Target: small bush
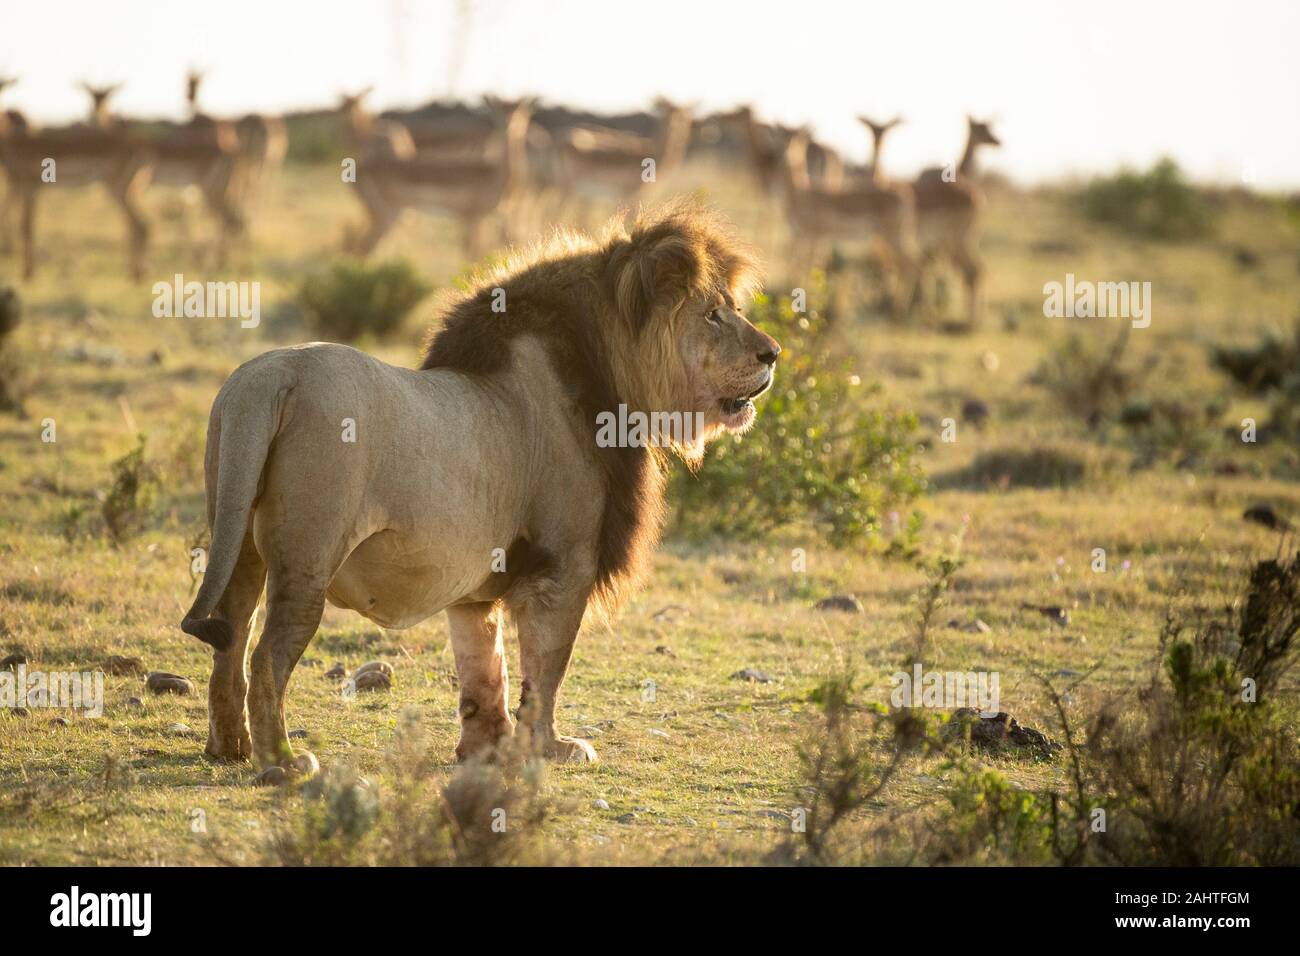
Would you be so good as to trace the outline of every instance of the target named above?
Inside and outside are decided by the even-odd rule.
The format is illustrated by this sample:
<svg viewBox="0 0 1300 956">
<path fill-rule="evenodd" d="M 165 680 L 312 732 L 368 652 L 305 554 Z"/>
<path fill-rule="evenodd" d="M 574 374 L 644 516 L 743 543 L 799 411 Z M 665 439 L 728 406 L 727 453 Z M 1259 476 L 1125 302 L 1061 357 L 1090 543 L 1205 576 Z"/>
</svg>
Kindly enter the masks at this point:
<svg viewBox="0 0 1300 956">
<path fill-rule="evenodd" d="M 1071 335 L 1049 352 L 1031 380 L 1051 393 L 1065 413 L 1078 416 L 1092 429 L 1098 428 L 1105 420 L 1114 417 L 1129 397 L 1144 370 L 1134 365 L 1126 355 L 1129 338 L 1129 327 L 1127 323 L 1112 342 L 1101 344 L 1094 338 L 1085 339 L 1078 335 Z"/>
<path fill-rule="evenodd" d="M 1300 648 L 1300 554 L 1288 561 L 1266 560 L 1254 566 L 1243 599 L 1205 620 L 1180 621 L 1171 613 L 1161 639 L 1161 665 L 1139 696 L 1135 713 L 1118 702 L 1102 712 L 1090 730 L 1087 749 L 1090 784 L 1099 801 L 1109 806 L 1109 826 L 1097 836 L 1098 849 L 1103 858 L 1128 865 L 1224 866 L 1229 865 L 1294 865 L 1300 861 L 1300 751 L 1279 707 L 1285 678 L 1294 669 Z"/>
<path fill-rule="evenodd" d="M 23 414 L 23 401 L 30 383 L 25 367 L 12 345 L 10 337 L 19 325 L 21 317 L 21 302 L 16 291 L 10 288 L 0 289 L 0 411 Z"/>
<path fill-rule="evenodd" d="M 967 468 L 942 480 L 942 484 L 961 487 L 1032 488 L 1067 488 L 1082 484 L 1088 472 L 1088 464 L 1082 456 L 1066 449 L 1053 446 L 1040 446 L 1031 448 L 1004 448 L 980 453 Z"/>
<path fill-rule="evenodd" d="M 1215 366 L 1230 376 L 1238 385 L 1253 393 L 1262 393 L 1281 387 L 1300 370 L 1300 321 L 1293 330 L 1285 335 L 1271 330 L 1252 346 L 1218 346 L 1211 349 L 1211 360 Z"/>
<path fill-rule="evenodd" d="M 833 544 L 842 545 L 879 531 L 882 516 L 910 502 L 925 489 L 914 433 L 918 423 L 911 413 L 866 406 L 867 391 L 843 363 L 831 358 L 823 340 L 825 318 L 794 314 L 789 302 L 760 298 L 752 308 L 755 323 L 771 330 L 784 346 L 773 392 L 761 400 L 757 423 L 745 436 L 717 440 L 697 475 L 679 467 L 671 488 L 679 529 L 692 534 L 715 533 L 753 539 L 778 527 L 802 521 L 812 522 Z"/>
<path fill-rule="evenodd" d="M 1181 240 L 1202 237 L 1211 231 L 1213 212 L 1203 196 L 1187 182 L 1176 163 L 1168 158 L 1159 161 L 1147 172 L 1124 170 L 1113 176 L 1096 178 L 1083 188 L 1079 198 L 1084 214 L 1093 221 L 1110 225 L 1147 238 L 1167 240 Z"/>
<path fill-rule="evenodd" d="M 432 288 L 406 260 L 394 260 L 374 266 L 354 261 L 339 262 L 327 271 L 310 276 L 303 282 L 297 298 L 308 320 L 319 334 L 335 340 L 352 341 L 365 334 L 381 337 L 400 327 L 413 308 L 430 293 Z"/>
<path fill-rule="evenodd" d="M 372 865 L 389 866 L 500 865 L 550 862 L 540 844 L 539 830 L 548 809 L 541 798 L 542 766 L 527 759 L 515 740 L 504 742 L 493 764 L 477 760 L 461 765 L 446 780 L 441 761 L 431 750 L 418 711 L 410 708 L 401 714 L 391 747 L 385 754 L 384 785 L 374 785 L 343 765 L 330 768 L 301 787 L 301 801 L 286 793 L 286 806 L 264 850 L 265 862 L 283 865 Z"/>
<path fill-rule="evenodd" d="M 157 500 L 160 484 L 155 466 L 146 459 L 146 438 L 140 434 L 136 447 L 112 464 L 112 484 L 103 502 L 101 512 L 107 530 L 114 543 L 121 543 L 143 529 Z"/>
<path fill-rule="evenodd" d="M 903 709 L 888 713 L 879 707 L 865 707 L 856 702 L 853 674 L 844 671 L 827 679 L 809 694 L 809 701 L 817 707 L 821 718 L 798 751 L 804 782 L 796 798 L 801 802 L 793 838 L 780 848 L 770 862 L 840 865 L 865 863 L 872 860 L 861 832 L 846 833 L 843 827 L 881 794 L 910 756 L 922 752 L 936 743 L 926 715 L 918 709 Z M 876 845 L 890 842 L 889 834 L 868 831 L 867 838 Z"/>
</svg>

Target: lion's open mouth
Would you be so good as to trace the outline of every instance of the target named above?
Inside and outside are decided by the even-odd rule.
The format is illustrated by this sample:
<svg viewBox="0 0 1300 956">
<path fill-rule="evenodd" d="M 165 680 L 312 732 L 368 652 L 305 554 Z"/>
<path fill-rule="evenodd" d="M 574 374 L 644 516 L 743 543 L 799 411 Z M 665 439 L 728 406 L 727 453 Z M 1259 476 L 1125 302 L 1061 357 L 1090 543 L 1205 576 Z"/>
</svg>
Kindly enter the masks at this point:
<svg viewBox="0 0 1300 956">
<path fill-rule="evenodd" d="M 763 382 L 750 392 L 735 397 L 720 400 L 719 405 L 724 426 L 730 429 L 735 429 L 747 426 L 754 418 L 756 411 L 753 399 L 757 397 L 771 387 L 774 377 L 769 373 Z"/>
</svg>

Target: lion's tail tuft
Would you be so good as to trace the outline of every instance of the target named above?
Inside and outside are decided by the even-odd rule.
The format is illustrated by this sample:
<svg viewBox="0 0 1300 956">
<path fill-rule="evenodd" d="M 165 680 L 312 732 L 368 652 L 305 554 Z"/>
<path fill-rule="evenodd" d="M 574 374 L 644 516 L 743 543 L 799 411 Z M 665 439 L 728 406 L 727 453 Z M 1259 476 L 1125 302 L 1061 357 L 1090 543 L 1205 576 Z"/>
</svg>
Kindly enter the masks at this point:
<svg viewBox="0 0 1300 956">
<path fill-rule="evenodd" d="M 232 376 L 216 399 L 209 428 L 206 477 L 212 538 L 207 570 L 195 600 L 180 625 L 183 631 L 211 645 L 217 651 L 228 650 L 235 634 L 229 621 L 209 616 L 216 608 L 237 566 L 271 444 L 279 427 L 281 406 L 290 386 L 276 368 L 244 366 Z"/>
</svg>

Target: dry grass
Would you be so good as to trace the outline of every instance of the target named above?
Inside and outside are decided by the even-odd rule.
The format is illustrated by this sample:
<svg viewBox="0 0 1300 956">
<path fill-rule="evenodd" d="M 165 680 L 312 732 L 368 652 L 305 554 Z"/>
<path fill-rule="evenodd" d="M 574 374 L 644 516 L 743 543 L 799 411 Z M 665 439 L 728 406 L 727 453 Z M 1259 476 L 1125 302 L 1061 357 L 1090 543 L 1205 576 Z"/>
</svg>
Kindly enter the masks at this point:
<svg viewBox="0 0 1300 956">
<path fill-rule="evenodd" d="M 1211 605 L 1230 596 L 1251 559 L 1274 554 L 1276 534 L 1239 518 L 1246 505 L 1262 499 L 1300 515 L 1295 448 L 1234 443 L 1221 434 L 1246 415 L 1267 419 L 1266 399 L 1236 390 L 1210 363 L 1210 345 L 1252 343 L 1264 329 L 1300 314 L 1294 227 L 1271 205 L 1244 198 L 1224 208 L 1218 237 L 1179 245 L 1140 243 L 1079 220 L 1068 198 L 1049 192 L 991 196 L 987 239 L 989 316 L 981 329 L 953 336 L 933 320 L 904 328 L 873 320 L 866 288 L 850 288 L 837 346 L 889 401 L 916 410 L 931 440 L 922 463 L 932 479 L 920 547 L 932 555 L 964 526 L 963 561 L 930 628 L 927 661 L 941 669 L 1000 671 L 1003 707 L 1028 726 L 1054 727 L 1054 701 L 1033 675 L 1098 668 L 1067 705 L 1081 722 L 1114 695 L 1134 695 L 1148 677 L 1170 601 Z M 25 319 L 11 337 L 28 377 L 23 414 L 0 413 L 0 657 L 21 650 L 34 668 L 87 669 L 118 653 L 196 680 L 196 697 L 151 698 L 138 677 L 108 676 L 104 717 L 51 725 L 49 711 L 0 715 L 0 863 L 191 863 L 295 859 L 271 852 L 301 798 L 251 788 L 251 770 L 202 760 L 208 653 L 175 626 L 194 587 L 189 549 L 202 535 L 201 439 L 209 405 L 224 376 L 248 356 L 307 336 L 291 301 L 304 273 L 334 251 L 356 207 L 329 166 L 292 166 L 260 227 L 253 253 L 222 274 L 207 269 L 164 228 L 153 270 L 262 282 L 263 325 L 244 331 L 235 320 L 153 319 L 149 286 L 123 279 L 117 220 L 99 194 L 51 195 L 42 210 L 42 273 L 24 291 Z M 795 526 L 756 544 L 670 540 L 660 554 L 651 583 L 614 624 L 584 633 L 562 699 L 561 726 L 593 736 L 600 765 L 553 768 L 543 785 L 542 858 L 604 862 L 749 862 L 787 844 L 804 772 L 799 751 L 818 721 L 808 694 L 849 663 L 864 701 L 887 701 L 890 675 L 913 648 L 920 570 L 873 547 L 836 549 Z M 401 784 L 390 757 L 403 710 L 419 708 L 429 793 L 451 779 L 457 690 L 445 625 L 439 618 L 405 632 L 384 632 L 354 615 L 331 610 L 290 687 L 288 715 L 326 766 L 347 766 L 386 795 Z M 1041 286 L 1070 272 L 1085 278 L 1153 281 L 1154 324 L 1133 333 L 1126 354 L 1193 390 L 1224 397 L 1213 440 L 1194 462 L 1146 457 L 1119 426 L 1090 427 L 1030 379 L 1070 331 L 1102 344 L 1115 336 L 1113 321 L 1043 319 Z M 894 825 L 936 812 L 965 771 L 942 756 L 912 755 L 857 812 Z M 142 532 L 114 546 L 102 525 L 102 500 L 113 485 L 112 463 L 134 449 L 139 431 L 162 479 L 158 499 Z M 417 220 L 402 224 L 382 253 L 408 256 L 436 283 L 459 273 L 451 225 Z M 986 480 L 990 455 L 1066 451 L 1083 464 L 1070 480 Z M 336 660 L 352 666 L 380 657 L 397 669 L 393 691 L 346 700 L 323 674 Z M 755 235 L 764 234 L 750 193 L 702 168 L 686 171 Z M 1066 766 L 999 756 L 978 759 L 1025 788 L 1064 786 Z M 373 348 L 390 362 L 415 363 L 420 329 L 413 327 Z M 850 592 L 863 603 L 862 615 L 813 611 L 817 599 Z M 981 429 L 960 419 L 967 398 L 982 400 L 991 412 Z M 1023 604 L 1064 606 L 1071 620 L 1064 628 Z M 1243 271 L 1229 250 L 1247 242 L 1259 261 Z M 730 677 L 749 666 L 775 678 L 763 685 Z M 1282 688 L 1289 727 L 1296 721 L 1294 680 Z M 990 626 L 986 634 L 947 626 L 978 617 Z M 792 548 L 807 550 L 807 573 L 791 572 Z M 939 440 L 943 419 L 958 419 L 956 443 Z M 44 418 L 57 421 L 58 442 L 39 441 Z M 1106 549 L 1107 572 L 1092 571 L 1092 552 Z M 0 276 L 13 283 L 15 260 L 0 259 Z M 802 284 L 775 269 L 774 289 Z"/>
</svg>

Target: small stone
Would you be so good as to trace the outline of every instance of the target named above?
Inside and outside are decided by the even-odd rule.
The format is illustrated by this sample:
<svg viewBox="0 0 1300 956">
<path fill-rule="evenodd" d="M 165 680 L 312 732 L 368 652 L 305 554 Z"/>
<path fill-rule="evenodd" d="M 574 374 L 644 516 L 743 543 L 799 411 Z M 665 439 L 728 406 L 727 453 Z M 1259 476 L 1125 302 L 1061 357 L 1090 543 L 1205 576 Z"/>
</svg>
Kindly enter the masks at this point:
<svg viewBox="0 0 1300 956">
<path fill-rule="evenodd" d="M 597 799 L 592 804 L 593 808 L 598 810 L 605 811 L 611 810 L 608 802 L 603 799 Z"/>
<path fill-rule="evenodd" d="M 1022 609 L 1034 610 L 1046 617 L 1050 619 L 1055 623 L 1062 627 L 1067 627 L 1071 621 L 1068 612 L 1063 608 L 1059 606 L 1043 606 L 1026 603 L 1021 605 Z"/>
<path fill-rule="evenodd" d="M 630 824 L 636 821 L 638 815 L 634 812 L 629 812 L 624 814 L 623 814 L 616 818 L 616 822 L 623 824 Z"/>
<path fill-rule="evenodd" d="M 963 737 L 967 734 L 972 745 L 988 750 L 1015 749 L 1026 751 L 1041 758 L 1047 758 L 1060 749 L 1060 745 L 1050 740 L 1042 732 L 1021 725 L 1010 714 L 1002 712 L 986 717 L 972 708 L 960 708 L 954 711 L 944 733 L 951 739 Z"/>
<path fill-rule="evenodd" d="M 302 666 L 314 668 L 322 666 L 323 662 L 318 659 L 307 657 L 302 657 L 299 664 Z"/>
<path fill-rule="evenodd" d="M 304 729 L 295 729 L 288 732 L 288 737 L 291 739 L 304 739 L 308 737 L 308 732 Z"/>
<path fill-rule="evenodd" d="M 585 725 L 579 727 L 577 731 L 577 736 L 587 739 L 592 739 L 601 735 L 602 731 L 599 727 L 592 725 Z"/>
<path fill-rule="evenodd" d="M 774 679 L 760 670 L 755 668 L 747 667 L 730 675 L 730 679 L 736 679 L 765 684 L 773 682 Z"/>
<path fill-rule="evenodd" d="M 1069 668 L 1062 668 L 1055 672 L 1055 676 L 1066 678 L 1080 676 L 1083 672 Z"/>
<path fill-rule="evenodd" d="M 126 706 L 128 710 L 144 710 L 144 703 L 139 697 L 129 697 L 126 702 Z"/>
<path fill-rule="evenodd" d="M 346 676 L 347 672 L 345 666 L 341 663 L 337 663 L 331 668 L 325 672 L 324 677 L 328 679 L 340 679 Z"/>
<path fill-rule="evenodd" d="M 1244 520 L 1256 523 L 1273 530 L 1285 531 L 1291 529 L 1291 522 L 1280 516 L 1272 506 L 1264 503 L 1256 503 L 1248 507 L 1243 513 Z"/>
<path fill-rule="evenodd" d="M 191 728 L 185 724 L 180 722 L 176 722 L 169 725 L 167 729 L 168 733 L 179 736 L 186 736 L 192 733 Z"/>
<path fill-rule="evenodd" d="M 649 735 L 665 740 L 670 739 L 670 735 L 663 731 L 655 728 L 651 728 L 647 731 Z"/>
<path fill-rule="evenodd" d="M 688 609 L 680 605 L 668 605 L 653 614 L 652 619 L 657 622 L 671 621 L 679 617 L 689 616 L 690 613 Z"/>
<path fill-rule="evenodd" d="M 288 778 L 288 775 L 284 768 L 279 766 L 273 766 L 268 768 L 256 776 L 253 781 L 253 785 L 261 787 L 270 786 L 282 786 Z"/>
<path fill-rule="evenodd" d="M 360 678 L 362 675 L 370 673 L 380 673 L 384 674 L 391 679 L 394 673 L 393 667 L 387 662 L 375 660 L 367 663 L 358 668 L 353 674 L 353 680 Z"/>
<path fill-rule="evenodd" d="M 674 659 L 676 656 L 675 652 L 667 645 L 659 645 L 655 647 L 655 653 L 663 655 Z"/>
<path fill-rule="evenodd" d="M 26 707 L 19 706 L 11 709 L 10 712 L 16 717 L 28 717 L 30 713 Z"/>
<path fill-rule="evenodd" d="M 6 669 L 11 670 L 20 665 L 25 665 L 28 661 L 25 655 L 21 653 L 14 653 L 0 660 L 0 669 Z"/>
<path fill-rule="evenodd" d="M 156 694 L 170 693 L 184 696 L 194 693 L 194 684 L 186 678 L 165 672 L 153 672 L 148 675 L 146 682 L 146 688 Z"/>
<path fill-rule="evenodd" d="M 982 428 L 990 414 L 989 406 L 983 400 L 972 398 L 967 400 L 963 403 L 961 414 L 963 419 L 978 428 Z"/>
<path fill-rule="evenodd" d="M 63 717 L 55 717 L 50 720 L 50 724 L 56 727 L 63 728 L 69 726 L 69 721 Z"/>
<path fill-rule="evenodd" d="M 392 684 L 391 667 L 388 672 L 377 670 L 358 671 L 353 680 L 353 686 L 357 692 L 371 692 L 391 689 Z"/>
<path fill-rule="evenodd" d="M 790 818 L 790 814 L 783 811 L 767 809 L 758 811 L 756 815 L 761 817 L 788 820 Z"/>
<path fill-rule="evenodd" d="M 814 606 L 817 611 L 837 611 L 851 613 L 863 613 L 863 606 L 855 595 L 836 595 L 818 601 Z"/>
</svg>

